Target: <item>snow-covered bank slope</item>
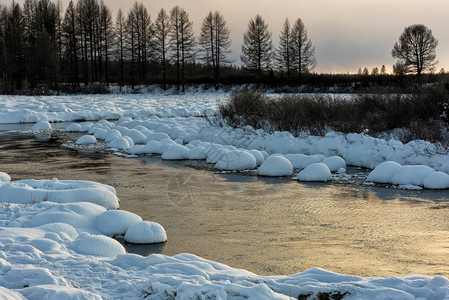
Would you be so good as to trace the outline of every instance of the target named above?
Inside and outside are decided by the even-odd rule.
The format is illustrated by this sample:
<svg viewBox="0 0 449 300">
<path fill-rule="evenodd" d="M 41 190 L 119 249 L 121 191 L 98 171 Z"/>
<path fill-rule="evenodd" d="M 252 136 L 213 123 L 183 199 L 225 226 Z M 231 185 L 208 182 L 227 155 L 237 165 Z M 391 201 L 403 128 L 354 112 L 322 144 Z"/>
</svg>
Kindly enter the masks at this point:
<svg viewBox="0 0 449 300">
<path fill-rule="evenodd" d="M 214 113 L 219 103 L 223 102 L 228 98 L 229 94 L 222 92 L 202 92 L 182 95 L 148 94 L 106 95 L 80 95 L 58 96 L 12 96 L 0 95 L 0 123 L 14 123 L 37 122 L 43 120 L 54 121 L 90 120 L 109 119 L 118 119 L 124 116 L 139 117 L 147 117 L 153 115 L 163 117 L 186 116 L 200 116 L 206 114 L 210 115 Z"/>
</svg>

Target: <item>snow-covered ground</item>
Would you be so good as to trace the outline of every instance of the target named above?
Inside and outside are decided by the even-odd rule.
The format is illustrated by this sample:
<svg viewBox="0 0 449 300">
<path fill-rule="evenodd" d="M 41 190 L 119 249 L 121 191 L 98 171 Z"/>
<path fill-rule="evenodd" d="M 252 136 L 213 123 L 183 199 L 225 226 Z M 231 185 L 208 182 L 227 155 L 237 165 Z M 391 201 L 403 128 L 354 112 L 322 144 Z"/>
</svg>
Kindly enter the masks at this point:
<svg viewBox="0 0 449 300">
<path fill-rule="evenodd" d="M 140 117 L 147 117 L 153 115 L 162 117 L 211 115 L 216 110 L 217 106 L 228 98 L 229 94 L 224 92 L 205 92 L 180 95 L 168 95 L 161 92 L 156 94 L 96 95 L 45 96 L 18 96 L 0 95 L 0 123 L 19 123 L 45 121 L 62 121 L 85 120 L 118 119 L 123 116 Z"/>
<path fill-rule="evenodd" d="M 322 293 L 343 296 L 347 299 L 449 299 L 449 281 L 443 277 L 412 276 L 385 278 L 364 278 L 339 274 L 316 268 L 290 276 L 260 276 L 244 270 L 235 269 L 217 262 L 209 261 L 191 254 L 180 254 L 172 257 L 156 254 L 146 257 L 125 253 L 124 247 L 110 236 L 123 235 L 131 242 L 144 243 L 162 242 L 167 238 L 161 225 L 143 220 L 138 216 L 125 211 L 109 210 L 95 203 L 106 203 L 98 200 L 105 189 L 114 194 L 112 187 L 90 182 L 56 180 L 10 182 L 4 173 L 5 182 L 0 183 L 0 188 L 10 192 L 0 199 L 0 299 L 200 299 L 296 299 L 308 296 L 312 299 Z M 19 201 L 12 191 L 16 185 L 23 187 L 26 183 L 34 201 Z M 91 202 L 80 202 L 72 197 L 71 191 L 90 195 Z M 42 193 L 49 195 L 56 192 L 68 198 L 41 198 Z M 97 188 L 101 193 L 95 193 Z"/>
</svg>

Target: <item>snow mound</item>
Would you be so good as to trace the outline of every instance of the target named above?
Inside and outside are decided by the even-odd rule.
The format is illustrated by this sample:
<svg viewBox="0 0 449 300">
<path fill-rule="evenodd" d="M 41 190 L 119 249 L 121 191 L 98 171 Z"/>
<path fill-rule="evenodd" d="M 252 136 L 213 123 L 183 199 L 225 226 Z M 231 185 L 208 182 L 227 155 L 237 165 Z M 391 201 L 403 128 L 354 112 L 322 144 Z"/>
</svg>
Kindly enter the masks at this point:
<svg viewBox="0 0 449 300">
<path fill-rule="evenodd" d="M 31 129 L 33 131 L 42 131 L 51 130 L 52 128 L 51 124 L 49 122 L 45 121 L 40 121 L 33 125 Z"/>
<path fill-rule="evenodd" d="M 73 123 L 69 125 L 65 128 L 66 133 L 67 132 L 81 132 L 82 128 L 80 124 L 78 123 Z"/>
<path fill-rule="evenodd" d="M 146 141 L 146 142 L 153 141 L 161 141 L 166 138 L 170 138 L 169 137 L 166 133 L 159 132 L 155 132 L 157 133 L 153 133 L 147 136 Z"/>
<path fill-rule="evenodd" d="M 233 170 L 240 171 L 244 170 L 253 169 L 256 167 L 256 158 L 251 154 L 245 151 L 237 150 L 231 150 L 233 151 L 228 151 L 222 155 L 219 161 L 215 164 L 215 168 L 219 170 L 228 170 L 232 171 Z"/>
<path fill-rule="evenodd" d="M 286 154 L 285 156 L 291 163 L 294 169 L 303 169 L 305 166 L 303 164 L 304 159 L 307 158 L 307 155 L 301 154 Z"/>
<path fill-rule="evenodd" d="M 128 140 L 124 137 L 120 137 L 111 141 L 108 145 L 111 148 L 123 149 L 127 149 L 130 148 L 130 144 Z"/>
<path fill-rule="evenodd" d="M 153 222 L 143 221 L 136 224 L 129 228 L 124 237 L 127 242 L 135 244 L 146 244 L 161 243 L 167 241 L 167 236 L 164 228 L 160 224 Z"/>
<path fill-rule="evenodd" d="M 253 149 L 252 150 L 248 150 L 248 152 L 254 156 L 256 160 L 256 165 L 259 166 L 263 163 L 265 159 L 264 155 L 261 151 Z"/>
<path fill-rule="evenodd" d="M 78 253 L 89 255 L 97 256 L 110 257 L 116 257 L 117 255 L 126 253 L 124 247 L 117 241 L 111 238 L 101 235 L 92 235 L 88 233 L 81 233 L 76 240 L 73 241 L 70 245 L 71 248 Z"/>
<path fill-rule="evenodd" d="M 27 300 L 22 295 L 18 293 L 1 286 L 0 287 L 0 300 Z M 35 298 L 38 299 L 43 299 L 41 298 Z"/>
<path fill-rule="evenodd" d="M 159 141 L 148 141 L 144 149 L 144 152 L 149 154 L 153 154 L 153 153 L 157 154 L 161 154 L 160 149 L 161 151 L 162 143 Z"/>
<path fill-rule="evenodd" d="M 346 163 L 344 159 L 339 156 L 332 156 L 327 158 L 326 158 L 321 162 L 323 163 L 327 166 L 331 172 L 335 172 L 337 171 L 341 168 L 346 169 Z"/>
<path fill-rule="evenodd" d="M 330 171 L 326 164 L 322 163 L 313 163 L 300 172 L 298 174 L 294 179 L 293 177 L 294 180 L 305 181 L 321 181 L 325 182 L 331 180 L 332 176 Z"/>
<path fill-rule="evenodd" d="M 380 183 L 390 183 L 392 178 L 395 174 L 402 166 L 398 163 L 391 161 L 387 161 L 380 164 L 372 171 L 370 173 L 368 176 L 366 181 Z"/>
<path fill-rule="evenodd" d="M 282 156 L 270 155 L 266 159 L 258 169 L 258 174 L 262 176 L 291 176 L 293 172 L 293 167 L 290 161 L 286 158 Z"/>
<path fill-rule="evenodd" d="M 115 189 L 110 186 L 94 182 L 86 181 L 80 181 L 60 180 L 55 179 L 51 180 L 24 180 L 5 183 L 0 183 L 0 202 L 5 202 L 27 204 L 37 203 L 46 201 L 62 203 L 77 202 L 89 202 L 97 204 L 109 209 L 117 209 L 119 206 L 119 200 L 116 196 Z"/>
<path fill-rule="evenodd" d="M 175 143 L 169 146 L 168 147 L 163 153 L 161 157 L 165 160 L 183 160 L 188 158 L 190 150 L 186 147 Z"/>
<path fill-rule="evenodd" d="M 122 235 L 126 233 L 129 228 L 138 223 L 142 221 L 141 217 L 133 213 L 127 211 L 117 210 L 110 210 L 103 213 L 97 217 L 96 222 L 96 228 L 103 233 L 110 236 L 118 235 Z"/>
<path fill-rule="evenodd" d="M 423 184 L 424 187 L 428 189 L 448 189 L 449 187 L 449 175 L 445 173 L 441 172 L 435 172 L 433 173 L 432 173 L 424 179 Z"/>
<path fill-rule="evenodd" d="M 142 133 L 139 131 L 135 129 L 132 129 L 127 132 L 127 136 L 128 136 L 132 139 L 135 144 L 145 144 L 146 142 L 146 136 Z"/>
<path fill-rule="evenodd" d="M 11 179 L 10 175 L 4 172 L 0 172 L 0 182 L 10 182 L 11 180 Z"/>
<path fill-rule="evenodd" d="M 193 160 L 202 160 L 207 159 L 207 155 L 206 151 L 204 147 L 196 147 L 192 146 L 194 147 L 189 151 L 188 159 Z"/>
<path fill-rule="evenodd" d="M 84 135 L 77 139 L 76 144 L 78 145 L 82 145 L 93 144 L 97 143 L 97 139 L 94 136 L 90 135 Z"/>
<path fill-rule="evenodd" d="M 436 172 L 432 168 L 422 165 L 406 165 L 399 168 L 391 179 L 391 183 L 397 185 L 412 185 L 423 186 L 423 182 L 430 174 Z"/>
<path fill-rule="evenodd" d="M 65 237 L 71 240 L 73 240 L 77 238 L 78 237 L 78 233 L 75 228 L 71 225 L 66 223 L 61 223 L 57 222 L 55 223 L 50 223 L 42 225 L 38 227 L 37 228 L 46 232 L 49 232 L 56 233 L 62 237 Z M 66 219 L 65 221 L 69 222 L 71 221 Z M 64 218 L 68 215 L 64 214 Z"/>
<path fill-rule="evenodd" d="M 22 295 L 28 299 L 34 299 L 63 300 L 85 300 L 83 299 L 101 300 L 103 299 L 100 295 L 79 289 L 67 286 L 53 285 L 38 285 L 40 286 L 29 287 L 25 289 L 21 290 Z M 0 294 L 0 299 L 2 299 L 1 296 Z M 22 299 L 21 297 L 17 299 Z"/>
</svg>

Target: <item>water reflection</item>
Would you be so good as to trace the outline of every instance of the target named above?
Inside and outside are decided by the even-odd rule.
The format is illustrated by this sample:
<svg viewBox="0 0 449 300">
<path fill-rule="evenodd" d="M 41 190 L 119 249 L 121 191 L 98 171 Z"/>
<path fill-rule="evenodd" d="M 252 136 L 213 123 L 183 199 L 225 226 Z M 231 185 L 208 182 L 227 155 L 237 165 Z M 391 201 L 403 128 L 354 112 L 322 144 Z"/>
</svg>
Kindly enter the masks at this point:
<svg viewBox="0 0 449 300">
<path fill-rule="evenodd" d="M 148 244 L 132 244 L 125 241 L 123 237 L 115 237 L 116 240 L 122 244 L 127 252 L 130 253 L 138 254 L 143 256 L 147 256 L 153 254 L 158 254 L 162 253 L 166 243 Z"/>
</svg>

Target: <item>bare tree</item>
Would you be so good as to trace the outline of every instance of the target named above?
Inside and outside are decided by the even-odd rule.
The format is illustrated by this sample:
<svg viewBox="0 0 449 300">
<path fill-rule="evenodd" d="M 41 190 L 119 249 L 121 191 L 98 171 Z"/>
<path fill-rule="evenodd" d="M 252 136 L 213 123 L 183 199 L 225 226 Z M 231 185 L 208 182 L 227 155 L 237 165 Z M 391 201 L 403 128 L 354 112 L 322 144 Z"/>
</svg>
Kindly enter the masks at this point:
<svg viewBox="0 0 449 300">
<path fill-rule="evenodd" d="M 415 24 L 405 28 L 404 31 L 399 38 L 399 42 L 396 42 L 393 48 L 392 53 L 393 58 L 397 58 L 401 64 L 407 67 L 407 72 L 415 72 L 418 76 L 424 71 L 432 71 L 437 63 L 436 58 L 436 48 L 438 44 L 438 40 L 433 35 L 431 30 L 425 26 L 420 24 Z"/>
<path fill-rule="evenodd" d="M 370 74 L 375 76 L 379 74 L 379 69 L 376 67 L 374 67 L 371 72 L 372 73 Z"/>
<path fill-rule="evenodd" d="M 307 73 L 314 69 L 316 65 L 315 53 L 315 49 L 312 45 L 312 41 L 308 38 L 307 31 L 302 21 L 298 18 L 293 27 L 292 32 L 293 66 L 298 73 L 298 77 L 300 80 L 303 73 Z"/>
<path fill-rule="evenodd" d="M 109 62 L 110 48 L 113 41 L 113 32 L 112 17 L 110 9 L 107 6 L 102 0 L 100 4 L 100 26 L 99 26 L 101 34 L 100 47 L 103 51 L 105 57 L 104 72 L 104 78 L 107 86 L 109 86 Z"/>
<path fill-rule="evenodd" d="M 178 91 L 182 82 L 182 92 L 185 92 L 185 66 L 187 62 L 194 61 L 194 49 L 196 45 L 193 29 L 193 23 L 189 19 L 188 13 L 183 9 L 178 6 L 175 6 L 170 13 L 171 30 L 170 31 L 170 46 L 172 54 L 172 58 L 174 59 L 177 69 L 177 89 Z"/>
<path fill-rule="evenodd" d="M 252 71 L 256 71 L 259 76 L 261 75 L 262 71 L 266 70 L 270 67 L 271 63 L 273 47 L 272 43 L 271 34 L 268 30 L 268 26 L 260 15 L 256 15 L 255 18 L 250 20 L 248 24 L 248 30 L 244 34 L 241 59 L 246 69 Z"/>
<path fill-rule="evenodd" d="M 215 85 L 215 89 L 218 89 L 219 74 L 221 65 L 231 62 L 227 58 L 227 54 L 230 53 L 229 49 L 231 42 L 230 35 L 230 31 L 224 18 L 217 10 L 215 13 L 210 12 L 203 21 L 201 29 L 201 33 L 199 39 L 199 45 L 201 46 L 201 50 L 203 54 L 202 59 L 207 66 L 212 65 Z"/>
<path fill-rule="evenodd" d="M 63 55 L 65 59 L 69 61 L 69 74 L 70 82 L 75 86 L 79 84 L 78 73 L 78 51 L 79 47 L 78 42 L 78 32 L 76 10 L 73 1 L 70 1 L 65 13 L 62 26 L 62 33 Z"/>
<path fill-rule="evenodd" d="M 163 89 L 166 90 L 167 88 L 167 78 L 168 56 L 169 44 L 170 22 L 170 17 L 164 9 L 161 9 L 158 14 L 157 18 L 154 25 L 154 49 L 155 57 L 161 65 L 162 69 L 163 81 Z"/>
<path fill-rule="evenodd" d="M 386 73 L 386 69 L 385 65 L 382 65 L 380 72 L 381 75 L 385 75 Z"/>
<path fill-rule="evenodd" d="M 363 73 L 362 74 L 366 76 L 369 75 L 369 71 L 367 67 L 366 66 L 363 70 Z"/>
<path fill-rule="evenodd" d="M 357 72 L 358 75 L 362 75 L 363 73 L 362 69 L 360 67 Z"/>
<path fill-rule="evenodd" d="M 279 47 L 277 48 L 274 56 L 277 67 L 281 70 L 287 72 L 287 78 L 290 78 L 291 71 L 293 62 L 292 35 L 292 29 L 289 21 L 287 17 L 284 23 L 282 31 L 280 35 Z"/>
<path fill-rule="evenodd" d="M 117 49 L 119 62 L 120 64 L 120 92 L 121 92 L 124 85 L 124 48 L 126 23 L 125 18 L 121 9 L 119 9 L 117 13 L 114 31 L 115 29 L 115 42 Z"/>
</svg>

